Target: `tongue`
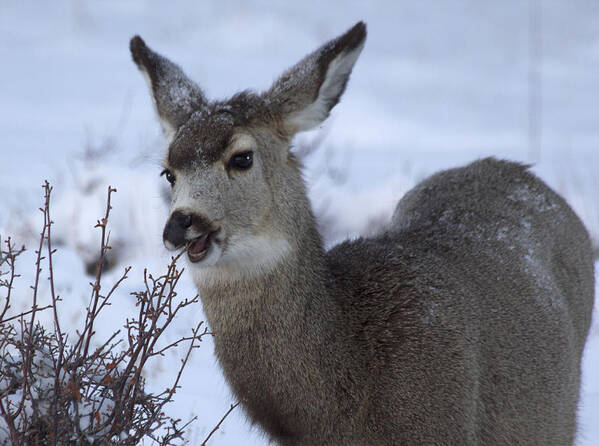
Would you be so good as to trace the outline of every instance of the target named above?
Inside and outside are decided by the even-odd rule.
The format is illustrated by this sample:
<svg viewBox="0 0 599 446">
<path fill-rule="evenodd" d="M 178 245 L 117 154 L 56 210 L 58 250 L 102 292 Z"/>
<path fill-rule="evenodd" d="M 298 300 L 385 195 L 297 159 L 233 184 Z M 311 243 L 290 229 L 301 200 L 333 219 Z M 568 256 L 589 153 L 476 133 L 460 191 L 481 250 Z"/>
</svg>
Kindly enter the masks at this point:
<svg viewBox="0 0 599 446">
<path fill-rule="evenodd" d="M 209 233 L 207 233 L 191 241 L 187 249 L 190 259 L 195 260 L 200 260 L 205 253 L 207 248 L 208 242 Z"/>
</svg>

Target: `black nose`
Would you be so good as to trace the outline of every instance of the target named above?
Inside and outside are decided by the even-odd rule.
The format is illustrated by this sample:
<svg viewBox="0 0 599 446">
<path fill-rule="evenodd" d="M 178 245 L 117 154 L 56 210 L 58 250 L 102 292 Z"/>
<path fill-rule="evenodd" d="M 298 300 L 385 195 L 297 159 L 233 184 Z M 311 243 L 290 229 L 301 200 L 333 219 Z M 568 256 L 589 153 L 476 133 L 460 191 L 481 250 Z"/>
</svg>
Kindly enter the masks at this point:
<svg viewBox="0 0 599 446">
<path fill-rule="evenodd" d="M 176 211 L 170 217 L 165 226 L 163 233 L 163 240 L 170 243 L 173 247 L 177 248 L 185 244 L 186 240 L 185 235 L 186 235 L 186 231 L 192 224 L 192 215 Z"/>
</svg>

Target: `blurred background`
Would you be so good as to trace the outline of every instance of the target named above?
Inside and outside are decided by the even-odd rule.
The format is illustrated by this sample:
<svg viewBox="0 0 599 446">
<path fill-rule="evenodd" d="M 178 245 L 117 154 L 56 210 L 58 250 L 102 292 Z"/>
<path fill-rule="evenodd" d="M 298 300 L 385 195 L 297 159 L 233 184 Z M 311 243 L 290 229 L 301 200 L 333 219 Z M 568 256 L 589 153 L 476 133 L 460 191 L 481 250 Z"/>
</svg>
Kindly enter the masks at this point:
<svg viewBox="0 0 599 446">
<path fill-rule="evenodd" d="M 295 138 L 294 149 L 303 160 L 312 202 L 328 246 L 347 237 L 373 233 L 387 222 L 398 199 L 419 180 L 440 169 L 457 166 L 490 155 L 534 164 L 533 170 L 569 200 L 586 224 L 597 244 L 599 229 L 599 3 L 595 0 L 418 1 L 388 0 L 375 2 L 306 0 L 301 2 L 239 1 L 21 1 L 0 1 L 0 235 L 3 240 L 10 235 L 29 246 L 41 229 L 42 180 L 48 179 L 54 187 L 53 210 L 59 289 L 66 301 L 64 318 L 75 327 L 89 296 L 89 282 L 99 244 L 95 221 L 103 214 L 108 184 L 119 189 L 113 198 L 111 271 L 117 276 L 126 264 L 135 267 L 118 303 L 111 309 L 118 318 L 99 331 L 112 332 L 131 308 L 129 292 L 139 286 L 144 266 L 160 271 L 169 259 L 162 247 L 160 235 L 167 211 L 168 190 L 158 174 L 166 148 L 144 80 L 130 59 L 128 41 L 139 33 L 152 48 L 179 64 L 213 98 L 224 98 L 242 89 L 264 90 L 282 72 L 312 50 L 362 19 L 368 24 L 368 40 L 342 100 L 323 127 Z M 189 434 L 191 442 L 201 440 L 227 410 L 231 398 L 215 364 L 210 343 L 205 343 L 186 372 L 185 395 L 178 395 L 173 409 L 182 417 L 200 416 Z M 593 445 L 599 437 L 599 330 L 596 316 L 585 358 L 579 445 Z M 213 439 L 213 444 L 267 444 L 237 409 Z M 29 306 L 27 286 L 33 263 L 32 255 L 21 260 L 21 307 Z M 169 368 L 167 361 L 155 367 L 154 383 L 167 382 Z M 176 325 L 181 333 L 203 316 L 200 309 Z M 180 293 L 196 294 L 188 279 Z"/>
</svg>

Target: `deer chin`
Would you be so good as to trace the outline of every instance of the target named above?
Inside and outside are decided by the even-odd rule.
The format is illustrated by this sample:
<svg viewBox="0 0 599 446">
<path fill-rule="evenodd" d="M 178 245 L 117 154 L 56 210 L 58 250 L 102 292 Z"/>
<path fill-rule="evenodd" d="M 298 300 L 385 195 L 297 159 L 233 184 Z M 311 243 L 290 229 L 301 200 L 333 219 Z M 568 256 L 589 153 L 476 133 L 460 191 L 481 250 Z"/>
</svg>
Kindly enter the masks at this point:
<svg viewBox="0 0 599 446">
<path fill-rule="evenodd" d="M 186 248 L 188 257 L 191 263 L 196 263 L 201 262 L 206 256 L 210 250 L 213 242 L 212 240 L 214 232 L 207 232 L 187 242 L 187 246 Z"/>
</svg>

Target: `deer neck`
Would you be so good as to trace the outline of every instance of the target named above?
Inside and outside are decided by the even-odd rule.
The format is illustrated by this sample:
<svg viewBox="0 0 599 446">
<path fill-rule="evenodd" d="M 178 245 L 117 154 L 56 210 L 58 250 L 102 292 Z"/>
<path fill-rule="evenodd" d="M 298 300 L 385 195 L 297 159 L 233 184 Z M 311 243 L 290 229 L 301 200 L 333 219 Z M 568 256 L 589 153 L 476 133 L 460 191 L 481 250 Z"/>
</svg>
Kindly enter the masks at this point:
<svg viewBox="0 0 599 446">
<path fill-rule="evenodd" d="M 322 395 L 329 395 L 338 390 L 339 384 L 350 377 L 348 354 L 348 324 L 337 307 L 336 291 L 329 274 L 324 250 L 313 220 L 308 224 L 303 224 L 301 233 L 293 240 L 287 240 L 288 248 L 277 262 L 261 274 L 242 280 L 198 285 L 207 318 L 214 335 L 216 354 L 227 378 L 238 398 L 243 401 L 251 417 L 264 421 L 260 414 L 264 411 L 274 410 L 279 414 L 288 412 L 293 413 L 300 407 L 312 407 L 315 420 L 325 411 L 317 410 L 322 403 Z"/>
<path fill-rule="evenodd" d="M 292 236 L 283 234 L 258 236 L 253 243 L 260 252 L 246 265 L 230 265 L 215 267 L 208 271 L 195 275 L 196 284 L 201 295 L 206 315 L 215 333 L 222 331 L 244 333 L 253 331 L 257 324 L 274 324 L 270 329 L 281 328 L 287 324 L 297 324 L 300 317 L 313 300 L 322 305 L 330 301 L 329 274 L 321 239 L 311 219 L 309 224 L 301 224 L 301 232 Z"/>
</svg>

